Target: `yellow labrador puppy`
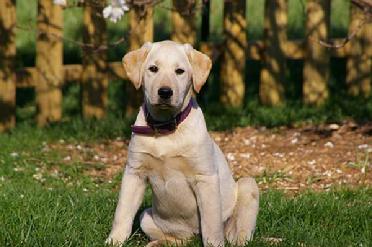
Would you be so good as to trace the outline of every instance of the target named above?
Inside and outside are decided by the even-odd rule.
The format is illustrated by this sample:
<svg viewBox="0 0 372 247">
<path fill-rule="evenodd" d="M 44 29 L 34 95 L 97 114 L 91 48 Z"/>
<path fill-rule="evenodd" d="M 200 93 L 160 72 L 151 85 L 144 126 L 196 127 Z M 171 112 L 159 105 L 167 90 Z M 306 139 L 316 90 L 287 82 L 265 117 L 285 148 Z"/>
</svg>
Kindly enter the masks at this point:
<svg viewBox="0 0 372 247">
<path fill-rule="evenodd" d="M 198 92 L 206 81 L 211 68 L 211 60 L 188 44 L 181 44 L 170 41 L 153 43 L 146 43 L 140 49 L 132 51 L 124 56 L 123 62 L 126 73 L 136 88 L 143 87 L 145 101 L 132 128 L 132 135 L 129 147 L 128 159 L 123 177 L 119 199 L 111 232 L 106 242 L 113 244 L 121 244 L 130 236 L 134 217 L 142 202 L 147 182 L 151 185 L 153 194 L 152 207 L 145 210 L 140 217 L 141 228 L 151 241 L 147 246 L 156 246 L 168 242 L 179 243 L 201 233 L 204 246 L 224 246 L 225 239 L 235 244 L 242 245 L 252 237 L 255 227 L 259 204 L 259 190 L 253 178 L 242 178 L 235 182 L 224 155 L 208 133 L 202 111 L 195 101 L 194 92 Z"/>
</svg>

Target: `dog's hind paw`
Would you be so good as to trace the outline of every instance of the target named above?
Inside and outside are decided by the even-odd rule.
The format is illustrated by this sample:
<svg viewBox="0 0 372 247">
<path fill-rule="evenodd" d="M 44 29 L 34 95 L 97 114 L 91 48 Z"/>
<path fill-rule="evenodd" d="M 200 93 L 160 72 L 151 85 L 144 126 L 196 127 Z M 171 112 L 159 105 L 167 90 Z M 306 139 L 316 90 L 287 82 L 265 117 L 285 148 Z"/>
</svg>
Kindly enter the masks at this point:
<svg viewBox="0 0 372 247">
<path fill-rule="evenodd" d="M 114 246 L 120 246 L 126 241 L 127 237 L 119 234 L 110 234 L 108 238 L 105 241 L 105 245 Z"/>
</svg>

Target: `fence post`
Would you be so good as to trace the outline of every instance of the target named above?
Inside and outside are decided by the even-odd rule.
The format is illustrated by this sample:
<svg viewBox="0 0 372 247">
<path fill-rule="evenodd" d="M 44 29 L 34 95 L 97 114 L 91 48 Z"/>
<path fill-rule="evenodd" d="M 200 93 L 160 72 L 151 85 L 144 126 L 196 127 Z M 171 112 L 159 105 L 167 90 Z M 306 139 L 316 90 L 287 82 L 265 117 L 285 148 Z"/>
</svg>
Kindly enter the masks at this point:
<svg viewBox="0 0 372 247">
<path fill-rule="evenodd" d="M 108 99 L 108 87 L 107 64 L 107 59 L 106 50 L 99 50 L 98 48 L 107 43 L 106 24 L 105 20 L 102 15 L 102 12 L 106 1 L 85 0 L 84 4 L 83 27 L 83 41 L 88 44 L 92 44 L 92 47 L 83 47 L 83 61 L 82 84 L 82 113 L 85 118 L 101 118 L 105 116 Z"/>
<path fill-rule="evenodd" d="M 15 66 L 16 45 L 15 41 L 16 11 L 16 0 L 2 0 L 0 3 L 0 132 L 13 128 L 15 124 L 16 89 Z"/>
<path fill-rule="evenodd" d="M 195 13 L 196 0 L 173 0 L 173 7 L 171 16 L 172 22 L 172 27 L 171 40 L 182 43 L 188 43 L 195 46 L 196 38 L 195 16 L 194 11 Z"/>
<path fill-rule="evenodd" d="M 129 49 L 134 50 L 139 48 L 146 42 L 153 42 L 153 7 L 150 5 L 132 5 L 129 14 L 130 21 Z M 130 116 L 137 111 L 143 99 L 143 94 L 142 90 L 136 91 L 132 84 L 127 83 L 126 86 L 128 98 L 126 110 L 126 115 Z"/>
<path fill-rule="evenodd" d="M 328 87 L 327 85 L 329 77 L 329 63 L 330 57 L 329 52 L 326 47 L 322 46 L 319 42 L 320 40 L 327 41 L 329 35 L 330 15 L 330 0 L 309 0 L 307 1 L 306 40 L 306 47 L 303 74 L 304 79 L 303 86 L 303 95 L 305 104 L 318 105 L 323 104 L 328 97 Z"/>
<path fill-rule="evenodd" d="M 237 0 L 233 1 L 224 1 L 224 31 L 225 41 L 223 55 L 223 60 L 221 64 L 221 91 L 220 100 L 225 106 L 234 107 L 241 107 L 243 103 L 245 94 L 245 68 L 246 56 L 245 51 L 247 46 L 246 33 L 246 21 L 245 16 L 246 4 L 246 0 Z"/>
<path fill-rule="evenodd" d="M 372 49 L 372 32 L 371 34 L 372 26 L 370 23 L 366 23 L 358 33 L 354 37 L 350 42 L 349 51 L 349 56 L 347 60 L 346 73 L 346 82 L 349 94 L 353 96 L 361 96 L 368 97 L 371 93 L 371 85 L 372 63 L 371 56 L 372 52 L 366 49 Z M 353 4 L 351 4 L 351 20 L 349 26 L 349 33 L 354 32 L 358 28 L 364 17 L 364 12 Z"/>
<path fill-rule="evenodd" d="M 36 100 L 38 112 L 37 115 L 37 122 L 39 126 L 43 126 L 50 122 L 55 122 L 60 120 L 62 115 L 62 110 L 61 106 L 62 102 L 62 96 L 61 87 L 63 80 L 63 43 L 61 38 L 63 35 L 63 14 L 61 6 L 53 4 L 53 1 L 49 0 L 38 0 L 38 7 L 37 26 L 38 32 L 36 46 L 36 68 L 38 75 L 37 74 L 36 95 Z"/>
<path fill-rule="evenodd" d="M 282 104 L 284 101 L 284 87 L 286 68 L 286 59 L 284 54 L 287 37 L 286 32 L 288 16 L 287 15 L 287 0 L 266 0 L 265 3 L 264 32 L 264 39 L 265 53 L 263 57 L 264 63 L 260 77 L 260 99 L 262 104 L 267 105 L 274 106 Z"/>
</svg>

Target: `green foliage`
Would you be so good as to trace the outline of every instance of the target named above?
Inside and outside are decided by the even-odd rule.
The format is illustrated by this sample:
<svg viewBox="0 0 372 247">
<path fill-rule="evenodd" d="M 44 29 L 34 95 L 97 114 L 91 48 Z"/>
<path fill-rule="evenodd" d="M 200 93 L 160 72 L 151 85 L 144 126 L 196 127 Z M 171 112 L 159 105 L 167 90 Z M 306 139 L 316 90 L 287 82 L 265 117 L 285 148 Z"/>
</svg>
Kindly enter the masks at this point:
<svg viewBox="0 0 372 247">
<path fill-rule="evenodd" d="M 229 109 L 220 110 L 224 108 L 217 104 L 206 107 L 206 118 L 208 126 L 212 130 L 224 130 L 239 126 L 245 126 L 249 125 L 258 126 L 265 126 L 271 128 L 281 126 L 295 126 L 300 124 L 339 123 L 346 119 L 353 119 L 359 122 L 366 122 L 372 120 L 372 100 L 369 98 L 365 99 L 361 98 L 343 97 L 339 96 L 331 99 L 322 107 L 318 107 L 304 106 L 301 102 L 297 101 L 288 102 L 285 105 L 277 107 L 269 107 L 260 105 L 257 99 L 253 99 L 248 102 L 243 110 Z"/>
</svg>

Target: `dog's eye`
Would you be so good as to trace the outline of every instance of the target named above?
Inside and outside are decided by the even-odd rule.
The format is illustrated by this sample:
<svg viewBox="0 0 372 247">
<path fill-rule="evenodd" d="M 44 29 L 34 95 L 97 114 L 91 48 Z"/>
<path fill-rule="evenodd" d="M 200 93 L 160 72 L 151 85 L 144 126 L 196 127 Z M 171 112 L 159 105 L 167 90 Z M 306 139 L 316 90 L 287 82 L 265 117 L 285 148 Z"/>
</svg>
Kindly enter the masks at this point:
<svg viewBox="0 0 372 247">
<path fill-rule="evenodd" d="M 156 73 L 158 71 L 158 67 L 154 65 L 153 65 L 149 67 L 149 70 L 154 73 Z"/>
<path fill-rule="evenodd" d="M 176 74 L 180 75 L 184 73 L 185 72 L 184 69 L 179 68 L 175 70 Z"/>
</svg>

